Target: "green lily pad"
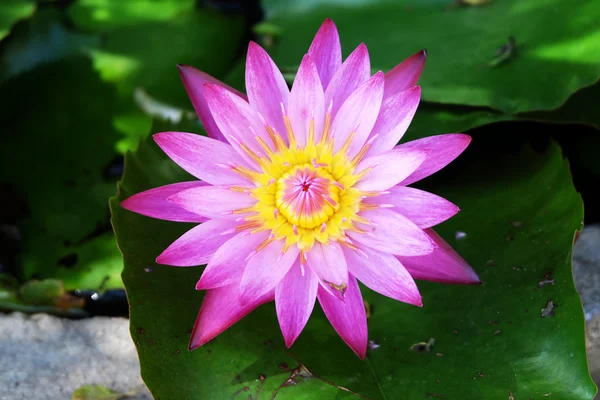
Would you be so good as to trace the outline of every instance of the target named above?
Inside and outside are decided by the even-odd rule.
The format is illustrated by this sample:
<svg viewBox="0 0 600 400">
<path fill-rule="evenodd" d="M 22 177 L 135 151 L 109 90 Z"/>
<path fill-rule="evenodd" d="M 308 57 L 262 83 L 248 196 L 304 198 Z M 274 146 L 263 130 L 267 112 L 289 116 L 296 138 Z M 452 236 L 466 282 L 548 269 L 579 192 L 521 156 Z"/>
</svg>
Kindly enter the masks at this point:
<svg viewBox="0 0 600 400">
<path fill-rule="evenodd" d="M 109 231 L 107 199 L 114 190 L 116 181 L 105 173 L 116 156 L 114 145 L 119 136 L 110 125 L 114 112 L 116 93 L 112 87 L 102 82 L 88 59 L 76 57 L 36 68 L 0 85 L 0 119 L 4 121 L 0 181 L 9 183 L 18 196 L 24 199 L 28 206 L 28 215 L 20 224 L 23 243 L 21 276 L 26 279 L 36 275 L 42 278 L 59 276 L 67 282 L 66 288 L 71 289 L 85 283 L 85 287 L 96 288 L 102 284 L 105 274 L 113 275 L 109 286 L 117 287 L 121 285 L 116 260 L 118 252 L 109 235 L 101 238 L 101 242 L 91 243 L 104 231 Z M 93 279 L 83 277 L 89 267 L 94 267 Z M 81 263 L 89 264 L 79 269 Z"/>
<path fill-rule="evenodd" d="M 4 0 L 0 6 L 0 40 L 7 36 L 13 24 L 20 20 L 31 16 L 35 10 L 35 2 L 27 0 Z"/>
<path fill-rule="evenodd" d="M 356 0 L 348 3 L 331 0 L 305 2 L 301 1 L 286 2 L 271 0 L 265 2 L 269 23 L 282 29 L 274 45 L 269 49 L 279 66 L 288 69 L 296 69 L 314 34 L 325 18 L 332 18 L 339 28 L 344 54 L 348 54 L 363 40 L 369 48 L 372 69 L 387 71 L 405 58 L 426 47 L 428 53 L 428 61 L 420 83 L 423 88 L 423 99 L 431 102 L 490 107 L 509 114 L 558 108 L 574 92 L 597 81 L 600 77 L 600 3 L 591 1 L 575 4 L 559 0 L 493 0 L 481 6 L 459 6 L 451 0 L 409 0 L 401 2 Z M 509 43 L 509 37 L 515 38 L 516 50 L 502 62 L 498 62 L 498 51 Z"/>
<path fill-rule="evenodd" d="M 92 48 L 99 45 L 100 39 L 97 35 L 85 34 L 77 31 L 65 25 L 59 10 L 54 8 L 42 8 L 26 21 L 20 24 L 14 28 L 9 39 L 1 49 L 0 66 L 0 82 L 35 68 L 36 66 L 51 63 L 75 55 L 80 55 Z"/>
<path fill-rule="evenodd" d="M 478 272 L 484 284 L 470 287 L 419 282 L 425 306 L 418 308 L 390 300 L 363 288 L 364 297 L 370 307 L 369 336 L 372 341 L 366 360 L 360 361 L 334 332 L 318 305 L 302 335 L 289 351 L 285 349 L 272 304 L 263 305 L 205 346 L 188 353 L 188 339 L 204 294 L 193 289 L 203 268 L 177 268 L 154 264 L 155 256 L 192 225 L 155 220 L 122 209 L 118 204 L 132 194 L 158 186 L 191 178 L 165 156 L 149 138 L 135 152 L 126 154 L 126 169 L 117 197 L 111 199 L 112 220 L 125 263 L 123 275 L 130 303 L 131 330 L 140 358 L 143 378 L 156 398 L 206 399 L 239 397 L 290 399 L 356 399 L 354 392 L 372 399 L 481 398 L 495 400 L 539 398 L 592 400 L 596 391 L 587 371 L 581 302 L 573 284 L 570 265 L 574 233 L 581 228 L 583 211 L 580 197 L 573 188 L 568 166 L 556 144 L 550 142 L 543 151 L 534 151 L 530 146 L 498 149 L 499 143 L 480 135 L 462 157 L 438 177 L 427 181 L 427 189 L 451 200 L 464 211 L 440 227 L 439 232 Z M 505 136 L 500 144 L 512 143 Z"/>
<path fill-rule="evenodd" d="M 83 29 L 98 31 L 108 30 L 116 28 L 150 22 L 166 22 L 171 20 L 184 12 L 192 10 L 196 0 L 135 0 L 131 1 L 109 0 L 79 0 L 69 8 L 69 14 L 77 26 Z"/>
</svg>

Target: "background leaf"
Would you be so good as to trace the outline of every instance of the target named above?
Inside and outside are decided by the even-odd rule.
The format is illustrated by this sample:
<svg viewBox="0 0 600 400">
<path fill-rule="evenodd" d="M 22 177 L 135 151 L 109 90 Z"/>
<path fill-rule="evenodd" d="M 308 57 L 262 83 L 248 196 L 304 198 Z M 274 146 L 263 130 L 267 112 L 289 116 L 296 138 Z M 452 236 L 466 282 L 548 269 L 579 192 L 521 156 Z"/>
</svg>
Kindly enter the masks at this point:
<svg viewBox="0 0 600 400">
<path fill-rule="evenodd" d="M 558 108 L 576 90 L 594 83 L 600 78 L 600 30 L 596 21 L 600 19 L 600 3 L 595 1 L 567 2 L 559 0 L 493 0 L 482 6 L 461 7 L 449 0 L 362 1 L 342 2 L 331 0 L 282 2 L 278 0 L 269 0 L 264 3 L 270 15 L 267 21 L 281 28 L 282 32 L 275 40 L 275 45 L 269 49 L 278 65 L 287 69 L 295 70 L 319 25 L 328 17 L 334 20 L 339 29 L 345 56 L 363 40 L 370 50 L 372 69 L 386 71 L 422 48 L 427 48 L 428 60 L 421 82 L 423 99 L 432 102 L 491 107 L 509 114 Z M 487 66 L 499 48 L 507 43 L 510 36 L 515 37 L 517 48 L 515 55 L 496 67 Z"/>
<path fill-rule="evenodd" d="M 202 348 L 187 353 L 188 338 L 203 295 L 193 289 L 202 269 L 161 266 L 154 263 L 155 256 L 192 225 L 153 220 L 121 209 L 118 202 L 139 191 L 189 178 L 149 140 L 141 143 L 138 151 L 126 155 L 126 170 L 117 198 L 111 199 L 113 223 L 125 262 L 123 277 L 131 305 L 131 331 L 140 355 L 143 376 L 154 396 L 192 399 L 227 398 L 241 394 L 262 398 L 276 395 L 277 399 L 354 398 L 346 389 L 373 398 L 421 398 L 438 394 L 448 398 L 507 399 L 509 390 L 517 398 L 540 398 L 551 392 L 553 399 L 592 399 L 596 391 L 586 368 L 581 304 L 572 282 L 570 265 L 573 234 L 580 228 L 583 216 L 581 200 L 573 188 L 567 164 L 555 142 L 536 148 L 509 145 L 518 141 L 516 134 L 500 143 L 478 136 L 464 155 L 447 170 L 422 186 L 455 202 L 463 211 L 438 230 L 474 267 L 484 282 L 481 286 L 456 286 L 419 282 L 425 307 L 416 309 L 362 289 L 371 310 L 368 335 L 375 345 L 364 362 L 358 359 L 332 330 L 321 311 L 317 309 L 296 344 L 286 354 L 272 303 L 261 307 Z M 412 344 L 435 339 L 431 352 L 419 353 L 411 350 Z M 551 299 L 556 306 L 553 314 L 541 318 L 541 312 Z M 467 233 L 463 240 L 454 239 L 457 231 Z M 154 127 L 157 132 L 168 127 Z M 311 372 L 305 372 L 299 361 Z M 540 284 L 547 279 L 554 283 Z"/>
<path fill-rule="evenodd" d="M 4 0 L 0 6 L 0 40 L 4 38 L 9 32 L 12 25 L 19 20 L 29 16 L 35 11 L 35 4 L 33 1 L 25 0 Z"/>
<path fill-rule="evenodd" d="M 114 190 L 115 180 L 105 175 L 115 155 L 114 148 L 118 135 L 111 126 L 116 94 L 113 88 L 102 82 L 89 61 L 80 57 L 38 67 L 0 85 L 0 119 L 5 121 L 3 129 L 5 139 L 1 163 L 0 181 L 11 183 L 13 189 L 27 204 L 28 216 L 21 224 L 24 244 L 21 257 L 23 262 L 22 277 L 54 277 L 57 273 L 69 281 L 69 288 L 78 287 L 82 277 L 90 266 L 82 263 L 90 254 L 80 260 L 78 254 L 83 247 L 91 251 L 97 262 L 106 260 L 106 248 L 112 247 L 112 255 L 118 254 L 114 241 L 105 241 L 102 249 L 84 245 L 103 231 L 109 232 L 106 200 Z M 98 288 L 104 281 L 104 287 L 121 287 L 119 265 L 115 264 L 113 268 L 106 268 L 98 279 L 86 280 L 87 287 Z"/>
</svg>

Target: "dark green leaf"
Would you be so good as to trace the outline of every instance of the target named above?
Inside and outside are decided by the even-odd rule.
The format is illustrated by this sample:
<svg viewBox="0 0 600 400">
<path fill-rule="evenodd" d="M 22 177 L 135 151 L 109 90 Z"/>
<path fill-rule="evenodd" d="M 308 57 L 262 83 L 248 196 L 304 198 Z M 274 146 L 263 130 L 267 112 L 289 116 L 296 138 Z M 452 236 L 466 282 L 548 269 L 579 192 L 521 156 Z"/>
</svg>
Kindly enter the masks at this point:
<svg viewBox="0 0 600 400">
<path fill-rule="evenodd" d="M 35 13 L 31 18 L 15 27 L 1 49 L 0 66 L 0 82 L 27 71 L 33 69 L 37 66 L 57 61 L 73 55 L 82 54 L 89 49 L 99 44 L 99 37 L 92 35 L 83 34 L 65 26 L 61 19 L 61 15 L 58 10 L 51 8 L 43 8 Z"/>
<path fill-rule="evenodd" d="M 458 204 L 463 211 L 438 230 L 474 267 L 484 282 L 481 286 L 457 286 L 420 282 L 425 307 L 419 308 L 399 303 L 362 289 L 370 308 L 369 337 L 378 347 L 369 351 L 366 361 L 358 360 L 331 328 L 320 309 L 316 309 L 304 332 L 288 354 L 285 349 L 272 304 L 262 306 L 205 346 L 189 353 L 186 349 L 192 327 L 203 296 L 193 288 L 203 268 L 177 268 L 154 264 L 155 256 L 193 225 L 154 220 L 122 209 L 118 204 L 130 195 L 157 186 L 190 179 L 149 140 L 141 143 L 138 151 L 126 155 L 126 171 L 117 197 L 111 200 L 113 223 L 126 265 L 123 276 L 131 306 L 131 331 L 141 359 L 142 375 L 156 398 L 206 399 L 245 396 L 284 399 L 330 399 L 355 398 L 349 390 L 376 399 L 419 399 L 437 395 L 450 399 L 480 398 L 506 400 L 511 392 L 516 399 L 540 398 L 552 392 L 552 400 L 592 399 L 596 390 L 587 372 L 581 303 L 573 285 L 570 266 L 573 235 L 581 226 L 583 215 L 581 200 L 573 188 L 567 163 L 554 142 L 538 153 L 529 147 L 498 151 L 498 142 L 479 146 L 477 140 L 453 167 L 430 182 L 428 189 Z M 411 346 L 434 339 L 431 352 L 414 352 Z M 553 313 L 540 317 L 551 299 L 554 305 Z M 461 241 L 454 238 L 458 230 L 467 234 Z M 554 285 L 539 283 L 553 278 Z"/>
<path fill-rule="evenodd" d="M 112 88 L 100 80 L 89 61 L 83 58 L 71 58 L 70 60 L 41 66 L 6 82 L 0 86 L 0 119 L 4 121 L 3 130 L 5 138 L 2 149 L 0 181 L 10 183 L 16 193 L 28 202 L 29 216 L 20 224 L 23 241 L 22 261 L 24 278 L 36 273 L 41 277 L 53 277 L 57 274 L 67 282 L 67 288 L 77 287 L 82 283 L 91 288 L 97 288 L 103 283 L 105 274 L 112 275 L 105 287 L 119 287 L 120 283 L 116 248 L 109 235 L 91 244 L 101 232 L 109 230 L 107 199 L 114 191 L 115 181 L 104 174 L 116 155 L 115 144 L 119 137 L 110 124 L 114 113 L 116 94 Z M 93 267 L 92 274 L 86 278 L 85 273 Z"/>
<path fill-rule="evenodd" d="M 339 28 L 343 48 L 346 55 L 363 40 L 370 49 L 372 70 L 389 70 L 405 58 L 426 47 L 428 59 L 421 82 L 424 101 L 490 107 L 508 113 L 548 110 L 559 107 L 574 92 L 597 81 L 600 77 L 600 32 L 597 28 L 600 17 L 600 3 L 593 1 L 575 3 L 558 0 L 497 0 L 478 7 L 456 7 L 452 0 L 407 0 L 402 2 L 353 0 L 350 5 L 331 0 L 285 2 L 277 0 L 269 0 L 265 5 L 271 16 L 267 21 L 283 30 L 270 50 L 279 66 L 288 69 L 297 68 L 303 55 L 307 50 L 311 39 L 324 19 L 330 16 Z M 516 49 L 510 57 L 493 67 L 488 66 L 511 36 L 515 39 Z"/>
</svg>

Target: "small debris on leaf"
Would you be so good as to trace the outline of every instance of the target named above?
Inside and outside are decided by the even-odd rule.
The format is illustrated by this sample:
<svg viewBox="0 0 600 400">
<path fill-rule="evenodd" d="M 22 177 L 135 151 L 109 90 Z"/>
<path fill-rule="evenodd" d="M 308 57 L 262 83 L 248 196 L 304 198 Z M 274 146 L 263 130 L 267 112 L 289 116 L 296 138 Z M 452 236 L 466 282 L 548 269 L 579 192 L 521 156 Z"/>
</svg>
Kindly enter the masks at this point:
<svg viewBox="0 0 600 400">
<path fill-rule="evenodd" d="M 507 391 L 509 395 L 508 400 L 515 400 L 515 398 L 513 394 L 508 390 Z"/>
<path fill-rule="evenodd" d="M 369 340 L 368 344 L 368 348 L 371 350 L 374 350 L 380 347 L 379 343 L 378 345 L 374 340 Z"/>
<path fill-rule="evenodd" d="M 540 288 L 548 284 L 555 285 L 555 279 L 544 279 L 538 283 L 537 288 Z"/>
<path fill-rule="evenodd" d="M 546 305 L 546 307 L 541 310 L 541 317 L 553 316 L 554 314 L 554 309 L 558 306 L 551 300 L 549 300 Z"/>
<path fill-rule="evenodd" d="M 266 376 L 265 375 L 261 373 L 260 375 L 259 373 L 259 379 L 260 381 L 264 381 L 266 378 Z"/>
<path fill-rule="evenodd" d="M 502 334 L 502 330 L 500 329 L 496 330 L 493 334 L 494 336 Z"/>
<path fill-rule="evenodd" d="M 430 338 L 428 342 L 420 342 L 412 345 L 411 348 L 412 351 L 421 352 L 430 352 L 435 342 L 435 338 Z"/>
<path fill-rule="evenodd" d="M 487 266 L 491 267 L 495 267 L 497 265 L 495 260 L 488 260 L 487 262 Z"/>
<path fill-rule="evenodd" d="M 511 225 L 515 228 L 519 228 L 523 226 L 523 222 L 521 221 L 511 221 Z"/>
<path fill-rule="evenodd" d="M 366 314 L 366 318 L 369 319 L 371 315 L 371 308 L 370 304 L 366 301 L 364 301 L 365 312 Z"/>
<path fill-rule="evenodd" d="M 461 240 L 465 238 L 466 238 L 467 235 L 466 232 L 458 231 L 456 231 L 455 235 L 455 239 L 457 240 Z"/>
<path fill-rule="evenodd" d="M 516 41 L 514 37 L 510 36 L 507 43 L 498 48 L 493 59 L 488 63 L 488 67 L 492 68 L 496 67 L 501 64 L 504 63 L 514 57 L 516 53 Z"/>
</svg>

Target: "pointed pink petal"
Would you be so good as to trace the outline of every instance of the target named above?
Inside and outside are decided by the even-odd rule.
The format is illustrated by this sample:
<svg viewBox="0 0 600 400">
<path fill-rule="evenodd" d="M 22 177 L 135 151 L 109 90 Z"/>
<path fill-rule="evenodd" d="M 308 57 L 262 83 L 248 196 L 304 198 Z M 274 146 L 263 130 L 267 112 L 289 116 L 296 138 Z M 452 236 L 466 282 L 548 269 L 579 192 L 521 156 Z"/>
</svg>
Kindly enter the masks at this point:
<svg viewBox="0 0 600 400">
<path fill-rule="evenodd" d="M 314 272 L 321 282 L 325 289 L 342 300 L 347 289 L 348 275 L 347 265 L 341 247 L 338 243 L 332 242 L 328 245 L 324 245 L 320 243 L 316 243 L 307 254 L 307 262 L 310 269 Z"/>
<path fill-rule="evenodd" d="M 395 256 L 366 248 L 361 249 L 366 257 L 351 249 L 344 249 L 344 253 L 347 261 L 350 273 L 365 285 L 371 289 L 383 295 L 399 301 L 414 305 L 421 307 L 422 303 L 421 297 L 417 287 L 413 279 L 409 273 Z"/>
<path fill-rule="evenodd" d="M 257 298 L 253 301 L 242 304 L 237 300 L 240 294 L 239 289 L 239 281 L 233 284 L 215 289 L 209 290 L 206 294 L 194 325 L 189 346 L 190 350 L 200 347 L 211 340 L 237 322 L 257 307 L 274 299 L 274 291 L 271 291 Z"/>
<path fill-rule="evenodd" d="M 427 159 L 428 153 L 426 150 L 403 149 L 397 148 L 382 154 L 366 158 L 358 164 L 355 173 L 359 173 L 368 168 L 373 168 L 355 185 L 358 189 L 366 191 L 375 191 L 386 190 L 396 185 L 401 182 L 414 172 Z"/>
<path fill-rule="evenodd" d="M 405 216 L 421 228 L 427 228 L 441 223 L 454 216 L 460 211 L 458 207 L 440 196 L 414 188 L 401 186 L 396 186 L 386 190 L 390 193 L 368 198 L 364 201 L 370 204 L 389 205 L 393 206 L 391 210 Z"/>
<path fill-rule="evenodd" d="M 438 171 L 447 165 L 462 153 L 470 143 L 471 139 L 470 135 L 460 134 L 446 134 L 442 135 L 428 137 L 401 144 L 395 148 L 400 149 L 425 149 L 430 150 L 427 158 L 415 172 L 414 172 L 400 183 L 404 186 L 408 185 L 424 178 Z"/>
<path fill-rule="evenodd" d="M 179 222 L 201 222 L 208 221 L 206 217 L 196 214 L 166 200 L 171 196 L 179 192 L 192 188 L 203 187 L 207 186 L 206 182 L 196 181 L 182 182 L 155 188 L 133 195 L 122 202 L 121 206 L 130 211 L 153 218 Z"/>
<path fill-rule="evenodd" d="M 368 338 L 367 322 L 364 304 L 356 278 L 350 275 L 348 285 L 345 301 L 341 301 L 326 291 L 323 287 L 319 287 L 317 296 L 325 314 L 336 331 L 348 346 L 363 360 L 366 355 L 366 350 Z"/>
<path fill-rule="evenodd" d="M 185 170 L 196 177 L 213 185 L 229 184 L 234 185 L 247 185 L 251 182 L 230 169 L 218 165 L 224 161 L 245 165 L 244 161 L 233 148 L 228 144 L 220 141 L 195 134 L 180 132 L 163 132 L 154 135 L 153 138 L 162 150 L 174 161 Z"/>
<path fill-rule="evenodd" d="M 318 278 L 314 275 L 310 269 L 306 269 L 303 274 L 298 261 L 296 262 L 277 286 L 275 290 L 275 302 L 278 319 L 285 341 L 287 348 L 291 346 L 300 334 L 305 326 L 312 312 L 315 302 L 319 284 Z"/>
<path fill-rule="evenodd" d="M 235 210 L 253 206 L 257 201 L 247 194 L 213 186 L 205 186 L 196 188 L 188 189 L 170 196 L 167 200 L 191 212 L 199 214 L 209 218 L 226 219 L 236 219 L 241 216 L 238 214 L 233 214 L 234 209 Z"/>
<path fill-rule="evenodd" d="M 226 89 L 218 85 L 206 83 L 204 87 L 205 98 L 217 125 L 225 137 L 235 150 L 247 161 L 249 165 L 256 165 L 256 162 L 241 148 L 240 143 L 247 145 L 253 151 L 259 153 L 263 151 L 258 142 L 256 141 L 255 136 L 259 136 L 268 143 L 272 143 L 256 111 L 246 102 Z M 225 164 L 228 160 L 224 159 Z"/>
<path fill-rule="evenodd" d="M 385 75 L 385 87 L 384 98 L 390 97 L 401 91 L 405 90 L 416 85 L 423 70 L 426 59 L 426 50 L 422 50 L 397 65 Z"/>
<path fill-rule="evenodd" d="M 210 220 L 189 230 L 174 242 L 156 258 L 156 262 L 160 264 L 176 266 L 194 266 L 206 264 L 219 247 L 235 234 L 233 232 L 226 235 L 221 235 L 224 231 L 229 231 L 237 225 L 236 221 L 226 220 Z"/>
<path fill-rule="evenodd" d="M 335 140 L 334 145 L 334 151 L 338 151 L 354 131 L 354 136 L 348 151 L 349 158 L 353 157 L 365 143 L 377 119 L 381 105 L 383 90 L 383 73 L 380 71 L 364 83 L 357 89 L 345 100 L 335 117 L 332 124 L 331 131 Z"/>
<path fill-rule="evenodd" d="M 432 228 L 425 230 L 438 247 L 430 254 L 422 256 L 413 257 L 397 256 L 400 261 L 415 279 L 446 283 L 461 284 L 477 284 L 482 283 L 476 273 L 463 258 L 450 247 Z"/>
<path fill-rule="evenodd" d="M 246 86 L 249 102 L 252 107 L 264 117 L 267 123 L 285 138 L 287 137 L 284 121 L 282 116 L 281 103 L 286 108 L 288 104 L 289 89 L 282 74 L 266 51 L 254 42 L 250 42 L 247 53 L 246 68 Z"/>
<path fill-rule="evenodd" d="M 323 88 L 327 87 L 333 75 L 342 66 L 342 59 L 340 39 L 337 29 L 334 23 L 331 19 L 327 18 L 323 23 L 316 34 L 308 51 L 308 55 L 314 60 L 320 79 Z"/>
<path fill-rule="evenodd" d="M 384 100 L 376 122 L 369 137 L 377 136 L 369 149 L 367 155 L 375 155 L 393 149 L 405 133 L 413 118 L 419 104 L 421 91 L 420 87 L 413 87 L 396 94 Z"/>
<path fill-rule="evenodd" d="M 286 240 L 276 240 L 271 243 L 254 255 L 249 259 L 241 281 L 241 291 L 240 302 L 244 303 L 248 302 L 252 302 L 277 286 L 277 285 L 287 273 L 295 261 L 299 252 L 297 246 L 291 246 L 285 253 L 281 253 Z"/>
<path fill-rule="evenodd" d="M 341 66 L 335 73 L 325 90 L 325 107 L 329 107 L 330 103 L 332 104 L 332 117 L 334 117 L 341 106 L 351 93 L 355 91 L 362 83 L 368 80 L 371 74 L 370 69 L 370 61 L 368 51 L 365 44 L 361 43 L 348 57 Z"/>
<path fill-rule="evenodd" d="M 196 112 L 202 123 L 209 137 L 225 142 L 225 138 L 217 126 L 211 114 L 205 99 L 203 84 L 207 82 L 220 85 L 245 100 L 247 99 L 245 95 L 223 83 L 209 75 L 190 66 L 184 65 L 178 65 L 180 76 Z"/>
<path fill-rule="evenodd" d="M 267 238 L 269 234 L 266 230 L 255 234 L 240 233 L 228 240 L 216 250 L 210 259 L 206 268 L 203 273 L 201 278 L 196 285 L 196 290 L 201 290 L 212 289 L 240 281 L 247 263 L 246 259 L 249 254 L 256 249 L 259 244 Z"/>
<path fill-rule="evenodd" d="M 433 251 L 434 247 L 433 242 L 426 233 L 406 217 L 392 211 L 384 209 L 364 211 L 358 214 L 376 225 L 373 227 L 364 228 L 372 233 L 363 234 L 352 232 L 348 234 L 352 239 L 366 246 L 379 251 L 399 255 L 413 256 L 429 254 Z"/>
<path fill-rule="evenodd" d="M 301 147 L 305 146 L 308 136 L 311 119 L 314 119 L 314 132 L 320 134 L 323 129 L 325 108 L 324 103 L 324 94 L 315 65 L 310 56 L 306 55 L 303 59 L 295 78 L 289 99 L 288 111 L 289 117 L 294 134 L 298 143 Z"/>
</svg>

